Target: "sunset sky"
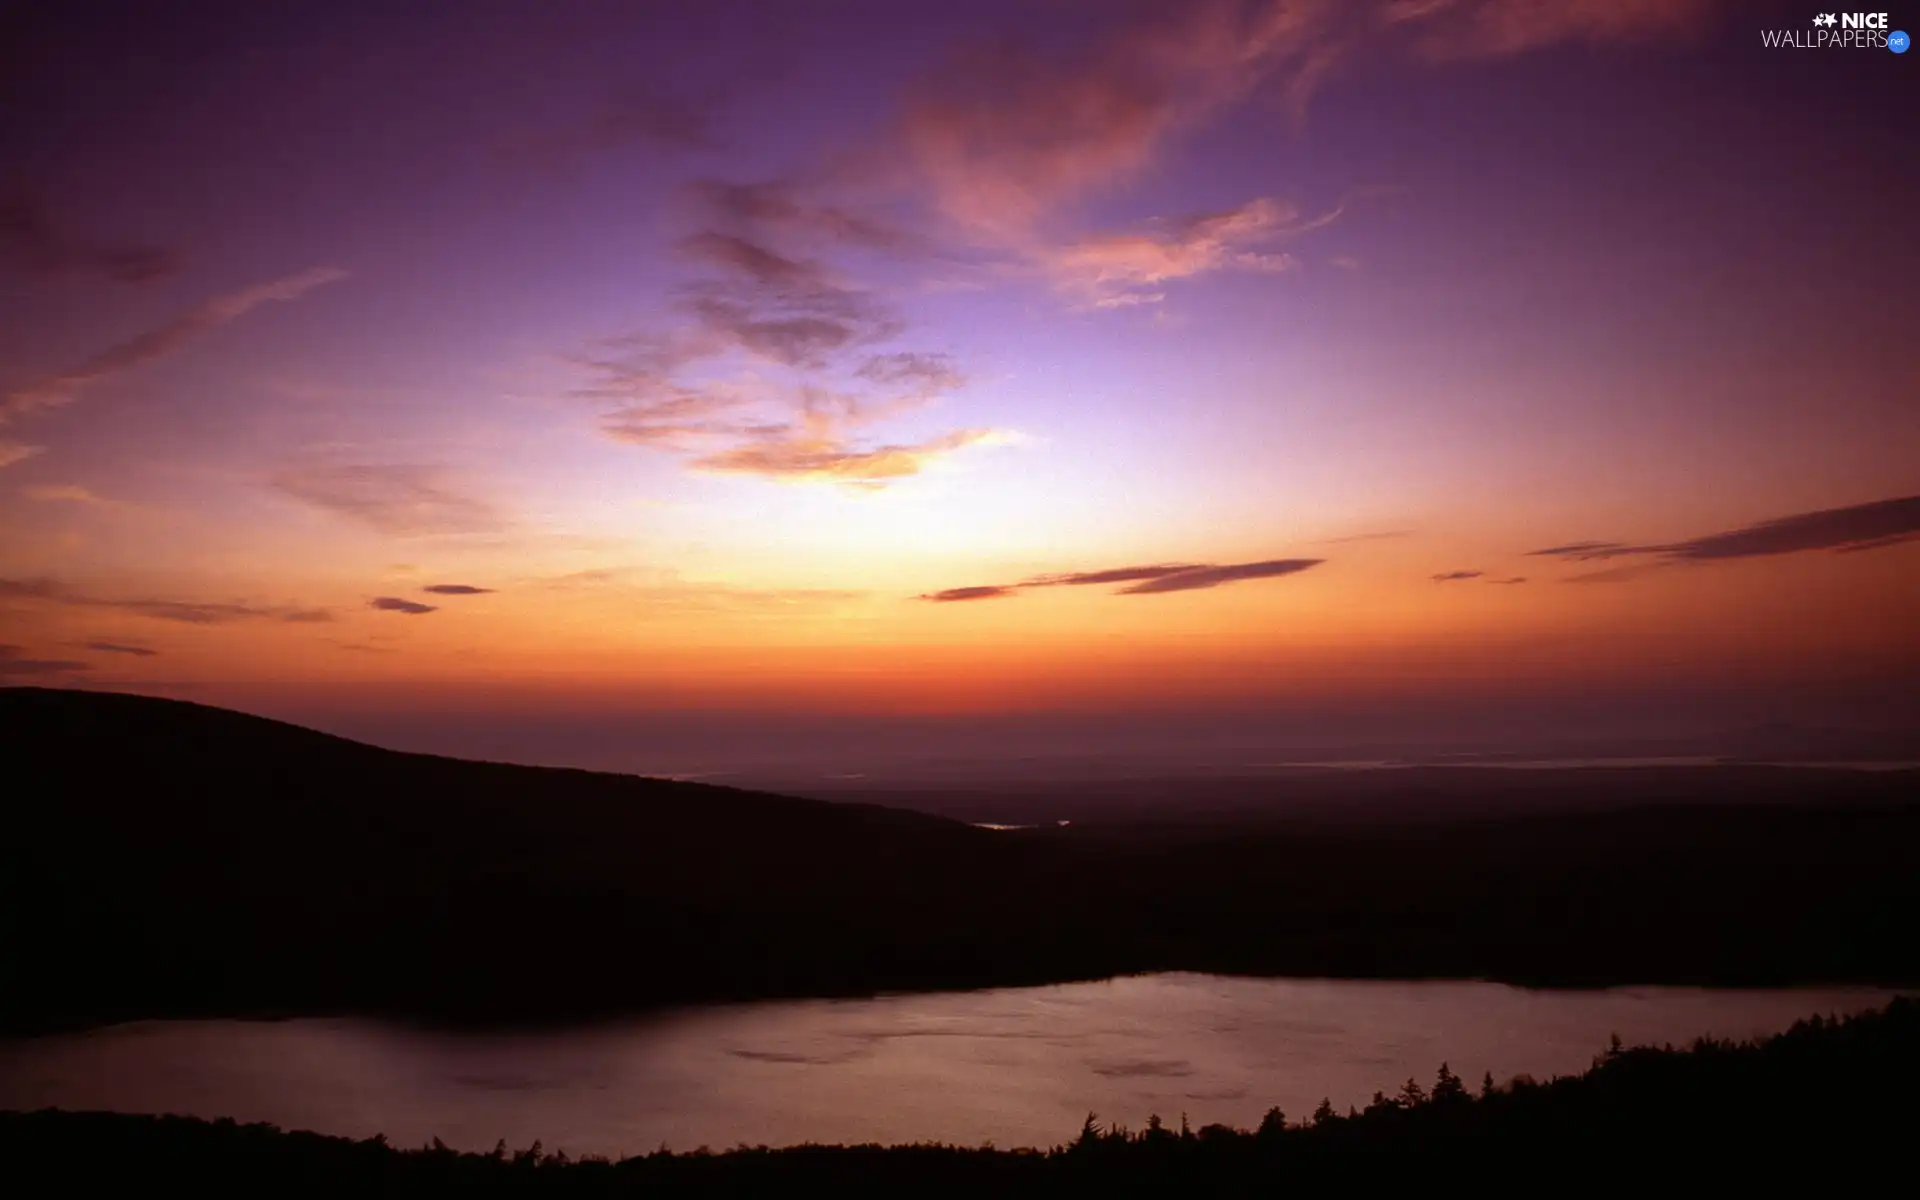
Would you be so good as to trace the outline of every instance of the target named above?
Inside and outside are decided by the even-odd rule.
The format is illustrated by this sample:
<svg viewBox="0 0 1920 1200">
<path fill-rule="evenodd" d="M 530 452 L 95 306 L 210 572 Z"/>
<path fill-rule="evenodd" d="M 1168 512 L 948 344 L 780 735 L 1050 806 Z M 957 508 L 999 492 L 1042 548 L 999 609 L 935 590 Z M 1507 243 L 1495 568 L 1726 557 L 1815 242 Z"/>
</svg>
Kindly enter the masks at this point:
<svg viewBox="0 0 1920 1200">
<path fill-rule="evenodd" d="M 921 730 L 929 745 L 983 749 L 1014 727 L 1034 746 L 1089 747 L 1143 728 L 1232 729 L 1249 742 L 1688 722 L 1920 720 L 1920 160 L 1913 143 L 1920 55 L 1762 47 L 1762 29 L 1807 29 L 1813 7 L 1682 0 L 1303 0 L 668 3 L 530 2 L 257 4 L 31 5 L 0 30 L 0 682 L 133 690 L 232 705 L 409 747 L 662 771 Z"/>
</svg>

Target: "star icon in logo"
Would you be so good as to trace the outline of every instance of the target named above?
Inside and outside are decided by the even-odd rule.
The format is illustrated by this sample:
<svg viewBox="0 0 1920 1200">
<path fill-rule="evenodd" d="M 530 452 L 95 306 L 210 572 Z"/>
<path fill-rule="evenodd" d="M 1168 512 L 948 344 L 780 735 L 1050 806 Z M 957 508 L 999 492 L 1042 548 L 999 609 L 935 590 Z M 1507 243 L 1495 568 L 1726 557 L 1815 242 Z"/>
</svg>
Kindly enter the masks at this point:
<svg viewBox="0 0 1920 1200">
<path fill-rule="evenodd" d="M 1835 13 L 1823 13 L 1815 16 L 1812 21 L 1813 25 L 1820 26 L 1831 27 L 1838 23 Z"/>
</svg>

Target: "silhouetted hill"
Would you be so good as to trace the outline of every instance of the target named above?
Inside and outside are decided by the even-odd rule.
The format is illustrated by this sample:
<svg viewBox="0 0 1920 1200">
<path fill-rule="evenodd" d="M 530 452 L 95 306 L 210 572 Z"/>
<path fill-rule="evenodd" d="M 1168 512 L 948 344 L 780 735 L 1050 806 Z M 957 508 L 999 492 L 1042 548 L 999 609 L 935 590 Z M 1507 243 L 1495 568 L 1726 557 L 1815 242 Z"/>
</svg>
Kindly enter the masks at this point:
<svg viewBox="0 0 1920 1200">
<path fill-rule="evenodd" d="M 623 776 L 472 762 L 387 751 L 217 709 L 117 694 L 0 689 L 7 785 L 0 807 L 0 960 L 9 964 L 0 1025 L 20 1029 L 170 1014 L 386 1013 L 442 1020 L 565 1020 L 668 1002 L 1060 981 L 1160 968 L 1325 976 L 1477 977 L 1543 984 L 1889 982 L 1920 980 L 1920 810 L 1893 786 L 1808 803 L 1647 808 L 1434 822 L 1158 821 L 997 833 L 918 813 Z"/>
<path fill-rule="evenodd" d="M 1433 1085 L 1388 1082 L 1363 1113 L 1284 1114 L 1273 1109 L 1255 1132 L 1213 1124 L 1196 1130 L 1153 1122 L 1138 1132 L 1099 1126 L 1091 1115 L 1077 1140 L 1046 1151 L 944 1146 L 797 1146 L 574 1161 L 533 1148 L 482 1155 L 435 1146 L 414 1150 L 233 1122 L 50 1111 L 0 1114 L 0 1182 L 27 1193 L 282 1196 L 564 1195 L 569 1196 L 1235 1196 L 1289 1194 L 1305 1186 L 1331 1194 L 1398 1190 L 1579 1195 L 1663 1185 L 1707 1193 L 1850 1195 L 1883 1191 L 1911 1173 L 1911 1131 L 1920 1111 L 1920 1004 L 1902 998 L 1879 1012 L 1836 1022 L 1815 1018 L 1757 1044 L 1701 1041 L 1688 1048 L 1611 1048 L 1582 1076 L 1474 1087 L 1441 1067 Z"/>
<path fill-rule="evenodd" d="M 641 1000 L 864 986 L 850 968 L 904 957 L 887 933 L 986 874 L 1007 849 L 986 830 L 902 810 L 807 800 L 653 779 L 473 762 L 387 751 L 287 725 L 199 705 L 124 695 L 17 688 L 0 691 L 0 727 L 7 731 L 6 958 L 41 965 L 4 1004 L 83 1018 L 241 1007 L 266 1011 L 453 1004 L 508 1017 L 527 1007 L 517 980 L 539 993 L 532 1007 L 542 1013 L 596 1005 L 602 987 Z M 818 943 L 832 929 L 836 946 L 817 966 L 797 947 Z"/>
</svg>

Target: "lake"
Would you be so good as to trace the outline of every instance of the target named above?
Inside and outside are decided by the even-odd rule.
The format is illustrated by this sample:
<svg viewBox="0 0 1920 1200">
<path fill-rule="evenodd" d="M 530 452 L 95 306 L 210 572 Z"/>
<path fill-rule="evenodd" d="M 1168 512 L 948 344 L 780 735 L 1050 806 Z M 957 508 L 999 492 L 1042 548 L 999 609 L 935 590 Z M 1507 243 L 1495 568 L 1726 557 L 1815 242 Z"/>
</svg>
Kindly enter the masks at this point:
<svg viewBox="0 0 1920 1200">
<path fill-rule="evenodd" d="M 460 1149 L 521 1148 L 540 1138 L 548 1150 L 612 1155 L 750 1144 L 937 1141 L 1049 1147 L 1072 1139 L 1089 1111 L 1138 1128 L 1155 1111 L 1169 1122 L 1254 1124 L 1272 1104 L 1299 1120 L 1327 1096 L 1343 1110 L 1416 1076 L 1428 1087 L 1443 1060 L 1467 1080 L 1579 1073 L 1616 1033 L 1628 1044 L 1686 1042 L 1701 1034 L 1741 1038 L 1778 1031 L 1805 1015 L 1854 1013 L 1884 1003 L 1893 993 L 1870 989 L 1742 991 L 1649 988 L 1544 993 L 1485 983 L 1274 980 L 1167 974 L 1070 985 L 837 1001 L 770 1002 L 706 1008 L 563 1032 L 502 1035 L 443 1034 L 365 1020 L 143 1022 L 48 1038 L 0 1041 L 0 1108 L 102 1109 L 224 1117 L 419 1146 L 435 1136 Z"/>
</svg>

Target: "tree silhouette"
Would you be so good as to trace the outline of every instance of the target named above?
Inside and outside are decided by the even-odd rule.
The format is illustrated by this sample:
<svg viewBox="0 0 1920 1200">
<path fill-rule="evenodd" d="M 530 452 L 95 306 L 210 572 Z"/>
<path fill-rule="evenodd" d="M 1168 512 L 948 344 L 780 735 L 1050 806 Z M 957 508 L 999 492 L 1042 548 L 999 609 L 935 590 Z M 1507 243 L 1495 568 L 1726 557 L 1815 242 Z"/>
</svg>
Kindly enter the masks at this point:
<svg viewBox="0 0 1920 1200">
<path fill-rule="evenodd" d="M 1087 1115 L 1081 1131 L 1074 1144 L 1075 1148 L 1088 1148 L 1093 1146 L 1100 1137 L 1100 1128 L 1097 1122 L 1097 1114 L 1091 1111 Z"/>
</svg>

